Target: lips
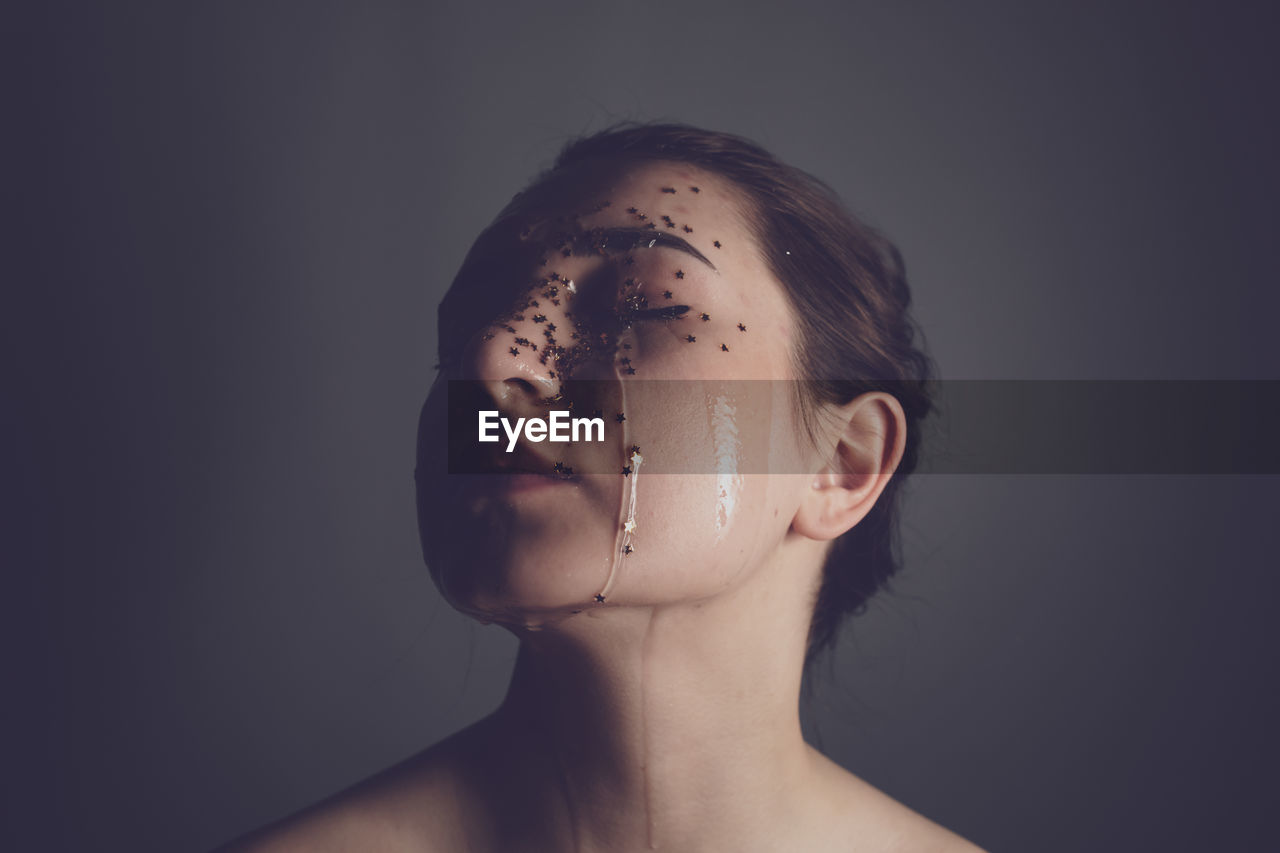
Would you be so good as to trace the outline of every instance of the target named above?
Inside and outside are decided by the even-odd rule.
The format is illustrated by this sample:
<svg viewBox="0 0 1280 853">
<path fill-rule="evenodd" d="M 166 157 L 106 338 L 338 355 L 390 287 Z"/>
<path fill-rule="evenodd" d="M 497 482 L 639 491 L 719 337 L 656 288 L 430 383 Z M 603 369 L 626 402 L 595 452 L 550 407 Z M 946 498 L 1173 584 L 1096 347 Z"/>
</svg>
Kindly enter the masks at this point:
<svg viewBox="0 0 1280 853">
<path fill-rule="evenodd" d="M 476 460 L 477 464 L 469 473 L 484 474 L 529 475 L 542 476 L 555 481 L 576 480 L 572 467 L 562 462 L 547 459 L 525 448 L 521 448 L 511 453 L 493 454 L 485 454 Z"/>
</svg>

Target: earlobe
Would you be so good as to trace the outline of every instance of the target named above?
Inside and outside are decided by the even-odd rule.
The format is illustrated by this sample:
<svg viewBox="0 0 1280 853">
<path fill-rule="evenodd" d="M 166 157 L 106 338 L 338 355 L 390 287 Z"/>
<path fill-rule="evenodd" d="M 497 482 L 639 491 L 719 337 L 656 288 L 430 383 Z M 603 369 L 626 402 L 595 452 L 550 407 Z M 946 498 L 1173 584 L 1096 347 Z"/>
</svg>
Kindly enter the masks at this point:
<svg viewBox="0 0 1280 853">
<path fill-rule="evenodd" d="M 862 520 L 872 508 L 900 463 L 905 449 L 906 418 L 901 405 L 895 397 L 883 392 L 867 392 L 839 409 L 843 430 L 831 445 L 827 464 L 814 477 L 792 522 L 793 531 L 812 539 L 826 541 L 842 535 Z"/>
</svg>

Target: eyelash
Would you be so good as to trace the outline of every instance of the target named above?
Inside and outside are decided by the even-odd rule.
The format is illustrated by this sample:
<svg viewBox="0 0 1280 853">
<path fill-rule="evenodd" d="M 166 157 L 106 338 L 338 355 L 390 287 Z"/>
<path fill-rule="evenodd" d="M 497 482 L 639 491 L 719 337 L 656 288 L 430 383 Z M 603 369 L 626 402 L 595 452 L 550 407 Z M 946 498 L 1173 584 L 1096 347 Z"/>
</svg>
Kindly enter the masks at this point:
<svg viewBox="0 0 1280 853">
<path fill-rule="evenodd" d="M 634 318 L 661 319 L 666 320 L 676 319 L 688 312 L 691 306 L 685 305 L 676 305 L 674 306 L 666 306 L 659 308 L 648 309 L 631 312 L 630 316 Z"/>
</svg>

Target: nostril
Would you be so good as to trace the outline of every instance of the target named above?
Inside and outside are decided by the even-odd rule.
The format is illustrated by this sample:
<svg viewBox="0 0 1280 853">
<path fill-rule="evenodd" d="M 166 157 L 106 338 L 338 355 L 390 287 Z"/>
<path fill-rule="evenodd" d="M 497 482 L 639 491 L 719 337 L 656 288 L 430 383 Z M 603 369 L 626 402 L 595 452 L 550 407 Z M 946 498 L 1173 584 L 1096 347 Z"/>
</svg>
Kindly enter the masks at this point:
<svg viewBox="0 0 1280 853">
<path fill-rule="evenodd" d="M 511 377 L 505 380 L 505 384 L 508 386 L 505 390 L 509 392 L 515 392 L 525 394 L 535 394 L 539 392 L 530 381 L 521 377 Z"/>
</svg>

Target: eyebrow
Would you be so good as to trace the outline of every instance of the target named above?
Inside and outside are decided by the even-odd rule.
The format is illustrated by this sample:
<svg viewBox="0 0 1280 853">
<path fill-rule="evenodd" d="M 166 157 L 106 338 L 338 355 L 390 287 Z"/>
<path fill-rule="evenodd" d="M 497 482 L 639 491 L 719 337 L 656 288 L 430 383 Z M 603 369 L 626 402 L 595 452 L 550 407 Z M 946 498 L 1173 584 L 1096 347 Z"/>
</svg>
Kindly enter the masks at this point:
<svg viewBox="0 0 1280 853">
<path fill-rule="evenodd" d="M 624 248 L 623 246 L 610 245 L 614 239 L 626 244 L 625 248 L 652 247 L 659 246 L 674 249 L 689 255 L 707 266 L 714 271 L 718 271 L 713 263 L 690 243 L 674 234 L 654 230 L 618 227 L 599 229 L 593 233 L 601 241 L 596 244 L 598 248 Z"/>
</svg>

